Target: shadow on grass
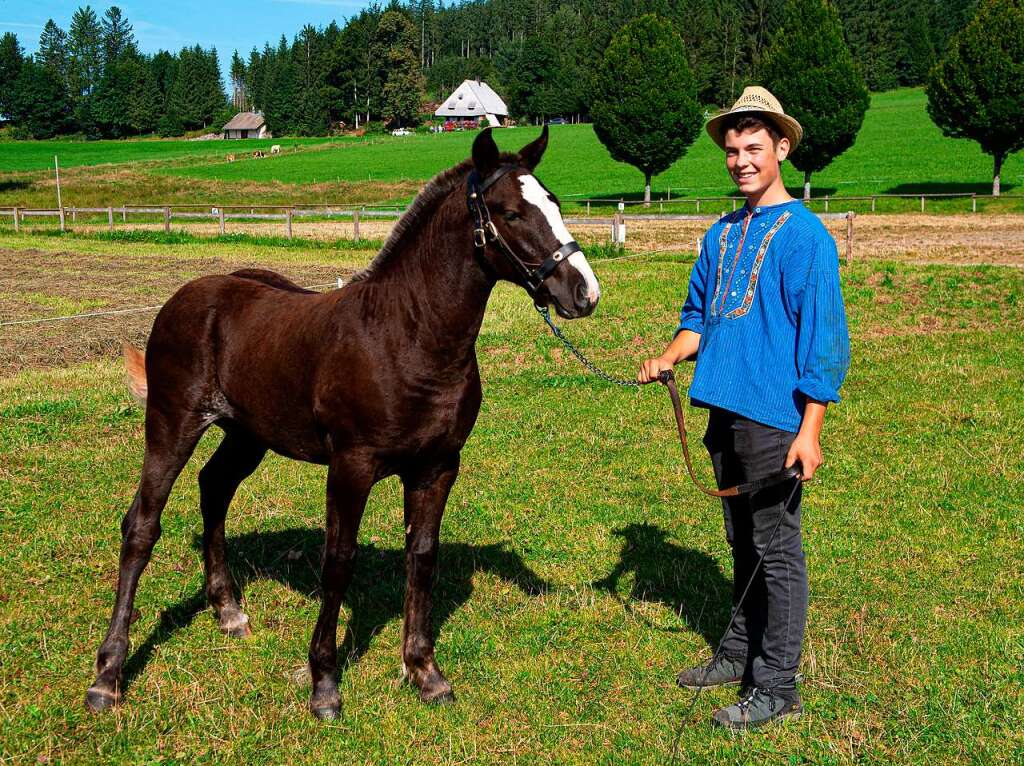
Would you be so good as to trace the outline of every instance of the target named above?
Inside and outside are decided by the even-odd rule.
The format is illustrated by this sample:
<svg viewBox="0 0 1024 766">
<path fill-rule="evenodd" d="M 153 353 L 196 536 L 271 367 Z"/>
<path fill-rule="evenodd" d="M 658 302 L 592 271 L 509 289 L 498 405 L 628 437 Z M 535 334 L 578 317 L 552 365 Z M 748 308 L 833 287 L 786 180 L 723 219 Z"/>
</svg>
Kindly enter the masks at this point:
<svg viewBox="0 0 1024 766">
<path fill-rule="evenodd" d="M 985 182 L 968 183 L 958 182 L 928 182 L 899 184 L 888 189 L 883 193 L 890 194 L 968 194 L 973 193 L 983 195 L 988 195 L 992 193 L 992 180 Z M 1001 192 L 1008 192 L 1017 186 L 1011 183 L 1001 182 Z"/>
<path fill-rule="evenodd" d="M 32 181 L 28 180 L 9 179 L 5 180 L 0 180 L 0 192 L 20 191 L 28 189 L 32 186 Z"/>
<path fill-rule="evenodd" d="M 374 636 L 390 622 L 402 616 L 405 587 L 405 550 L 381 548 L 371 544 L 359 546 L 354 575 L 345 600 L 349 613 L 345 635 L 339 646 L 339 658 L 342 671 L 366 652 Z M 228 561 L 235 580 L 242 593 L 250 582 L 262 580 L 274 580 L 312 599 L 318 599 L 319 566 L 324 540 L 323 529 L 294 528 L 275 532 L 245 534 L 227 540 Z M 434 590 L 433 626 L 436 634 L 454 612 L 468 600 L 473 591 L 473 577 L 476 572 L 489 572 L 514 585 L 528 595 L 538 595 L 550 589 L 548 584 L 527 567 L 520 556 L 500 543 L 485 545 L 441 543 L 439 554 L 438 577 Z M 188 626 L 208 604 L 201 588 L 163 611 L 159 624 L 128 659 L 124 667 L 122 688 L 127 688 L 145 667 L 156 648 L 178 631 Z M 261 617 L 265 619 L 274 615 L 252 615 L 257 629 Z M 201 538 L 197 536 L 192 545 L 201 549 Z M 312 635 L 313 623 L 307 627 Z"/>
<path fill-rule="evenodd" d="M 627 573 L 633 573 L 634 581 L 626 602 L 637 601 L 662 604 L 680 616 L 692 631 L 699 632 L 712 648 L 716 646 L 728 622 L 731 607 L 732 583 L 723 576 L 716 561 L 705 553 L 694 549 L 684 548 L 669 539 L 667 533 L 657 526 L 645 523 L 629 525 L 612 532 L 624 540 L 618 563 L 607 576 L 593 583 L 593 587 L 617 596 L 619 582 Z"/>
</svg>

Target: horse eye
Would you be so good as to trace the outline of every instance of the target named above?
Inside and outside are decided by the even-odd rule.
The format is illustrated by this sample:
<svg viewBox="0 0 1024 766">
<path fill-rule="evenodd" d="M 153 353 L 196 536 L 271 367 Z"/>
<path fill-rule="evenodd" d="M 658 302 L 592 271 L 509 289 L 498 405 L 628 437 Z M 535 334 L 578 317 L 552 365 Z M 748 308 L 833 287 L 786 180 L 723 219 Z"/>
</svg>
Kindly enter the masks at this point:
<svg viewBox="0 0 1024 766">
<path fill-rule="evenodd" d="M 512 211 L 507 211 L 503 216 L 506 221 L 511 222 L 520 219 L 520 216 L 516 212 Z"/>
</svg>

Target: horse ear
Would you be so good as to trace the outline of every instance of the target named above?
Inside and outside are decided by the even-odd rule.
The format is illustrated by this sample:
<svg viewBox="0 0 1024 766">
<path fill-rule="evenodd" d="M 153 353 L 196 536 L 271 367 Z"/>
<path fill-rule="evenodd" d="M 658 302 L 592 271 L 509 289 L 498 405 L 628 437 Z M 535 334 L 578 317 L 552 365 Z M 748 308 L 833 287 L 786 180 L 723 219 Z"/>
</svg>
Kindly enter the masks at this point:
<svg viewBox="0 0 1024 766">
<path fill-rule="evenodd" d="M 499 150 L 493 138 L 490 128 L 485 128 L 474 141 L 472 149 L 472 159 L 477 172 L 484 176 L 488 175 L 497 168 L 500 160 Z"/>
<path fill-rule="evenodd" d="M 548 125 L 544 124 L 541 135 L 536 140 L 525 146 L 519 152 L 520 163 L 532 171 L 537 167 L 547 147 L 548 139 Z"/>
</svg>

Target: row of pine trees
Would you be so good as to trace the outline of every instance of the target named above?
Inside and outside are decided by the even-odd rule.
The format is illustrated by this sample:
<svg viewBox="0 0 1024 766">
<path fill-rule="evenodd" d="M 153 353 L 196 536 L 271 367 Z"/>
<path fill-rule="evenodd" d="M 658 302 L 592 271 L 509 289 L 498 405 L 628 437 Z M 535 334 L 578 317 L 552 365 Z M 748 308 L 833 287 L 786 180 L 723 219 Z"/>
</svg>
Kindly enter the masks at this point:
<svg viewBox="0 0 1024 766">
<path fill-rule="evenodd" d="M 0 82 L 12 84 L 0 90 L 0 114 L 9 116 L 20 135 L 41 137 L 73 132 L 93 137 L 118 137 L 151 133 L 171 135 L 218 126 L 235 110 L 260 109 L 277 134 L 323 135 L 343 121 L 350 125 L 369 120 L 408 124 L 416 121 L 425 99 L 438 100 L 465 78 L 482 77 L 497 88 L 517 116 L 533 120 L 554 115 L 588 117 L 595 67 L 615 33 L 627 22 L 649 12 L 668 20 L 681 36 L 701 104 L 728 104 L 747 82 L 757 78 L 774 28 L 778 28 L 784 4 L 775 0 L 468 0 L 445 7 L 443 0 L 393 0 L 389 6 L 372 5 L 346 21 L 319 28 L 306 26 L 289 42 L 286 37 L 244 56 L 234 52 L 228 75 L 230 94 L 225 94 L 216 50 L 194 47 L 147 56 L 139 51 L 132 27 L 120 9 L 112 6 L 100 17 L 89 5 L 77 9 L 66 32 L 51 19 L 44 28 L 36 55 L 26 56 L 14 33 L 0 38 Z M 888 4 L 861 0 L 834 0 L 846 43 L 872 91 L 922 83 L 951 38 L 971 17 L 977 0 L 894 0 Z"/>
</svg>

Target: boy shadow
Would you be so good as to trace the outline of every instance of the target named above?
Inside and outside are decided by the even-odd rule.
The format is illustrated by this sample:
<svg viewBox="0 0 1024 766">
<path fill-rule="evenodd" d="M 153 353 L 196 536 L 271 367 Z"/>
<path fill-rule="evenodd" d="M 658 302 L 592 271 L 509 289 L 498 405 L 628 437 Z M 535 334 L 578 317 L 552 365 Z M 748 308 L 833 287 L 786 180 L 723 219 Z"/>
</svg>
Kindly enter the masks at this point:
<svg viewBox="0 0 1024 766">
<path fill-rule="evenodd" d="M 732 583 L 723 576 L 715 560 L 701 551 L 681 547 L 669 539 L 665 531 L 653 524 L 629 524 L 612 533 L 624 539 L 619 561 L 608 575 L 591 585 L 618 597 L 620 580 L 629 573 L 633 573 L 634 581 L 625 602 L 626 608 L 633 601 L 662 604 L 680 617 L 691 630 L 698 632 L 711 647 L 716 646 L 728 622 L 731 609 Z M 667 631 L 682 631 L 687 629 L 658 627 Z"/>
<path fill-rule="evenodd" d="M 348 614 L 344 638 L 339 643 L 339 675 L 366 652 L 375 636 L 390 622 L 402 616 L 406 582 L 404 549 L 381 548 L 371 544 L 359 546 L 353 577 L 345 598 Z M 274 580 L 312 600 L 319 600 L 319 572 L 325 532 L 321 529 L 294 528 L 276 532 L 244 534 L 227 540 L 228 562 L 238 588 L 243 594 L 250 583 L 262 580 Z M 478 571 L 491 573 L 516 586 L 527 595 L 540 595 L 551 587 L 531 570 L 517 553 L 508 550 L 504 544 L 476 545 L 461 543 L 443 543 L 439 545 L 438 575 L 433 592 L 433 626 L 435 636 L 453 613 L 468 600 L 473 591 L 473 577 Z M 207 606 L 205 591 L 203 586 L 162 611 L 159 623 L 124 664 L 122 689 L 127 688 L 145 667 L 156 648 L 193 621 Z M 271 621 L 275 615 L 254 614 L 256 631 L 261 621 Z M 192 543 L 201 550 L 201 538 L 197 535 Z M 311 622 L 307 628 L 310 636 L 314 627 Z"/>
</svg>

